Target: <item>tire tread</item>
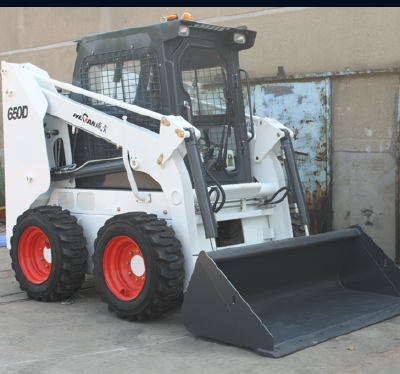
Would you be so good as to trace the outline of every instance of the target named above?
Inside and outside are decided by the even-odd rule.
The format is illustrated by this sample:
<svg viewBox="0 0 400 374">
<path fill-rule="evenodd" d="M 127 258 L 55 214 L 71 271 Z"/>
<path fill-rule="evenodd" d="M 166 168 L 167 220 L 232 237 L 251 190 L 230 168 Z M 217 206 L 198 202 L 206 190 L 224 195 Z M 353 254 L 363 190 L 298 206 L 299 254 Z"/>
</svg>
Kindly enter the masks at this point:
<svg viewBox="0 0 400 374">
<path fill-rule="evenodd" d="M 143 212 L 129 212 L 131 213 L 120 214 L 109 219 L 99 231 L 93 247 L 97 248 L 98 239 L 102 236 L 109 226 L 118 222 L 127 223 L 133 227 L 137 227 L 147 238 L 154 255 L 157 270 L 156 273 L 156 287 L 149 303 L 138 313 L 125 313 L 117 312 L 106 298 L 103 291 L 96 281 L 96 288 L 100 292 L 102 300 L 108 305 L 108 309 L 112 312 L 116 312 L 119 318 L 127 318 L 128 321 L 145 320 L 154 318 L 169 310 L 180 300 L 183 292 L 184 266 L 184 257 L 180 249 L 181 245 L 179 241 L 175 236 L 173 229 L 169 227 L 164 219 L 158 219 L 156 215 Z M 93 263 L 96 263 L 96 249 L 93 255 Z M 97 276 L 95 268 L 94 273 L 95 281 Z"/>
<path fill-rule="evenodd" d="M 14 236 L 15 238 L 17 225 L 26 217 L 34 215 L 40 215 L 51 227 L 54 231 L 57 237 L 61 252 L 62 265 L 58 281 L 54 287 L 41 297 L 35 296 L 31 294 L 29 289 L 25 286 L 23 281 L 20 279 L 16 270 L 16 261 L 19 260 L 13 258 L 13 250 L 10 251 L 11 260 L 11 264 L 18 282 L 22 291 L 27 292 L 28 297 L 32 298 L 38 301 L 49 301 L 66 299 L 70 297 L 79 290 L 84 281 L 87 268 L 87 259 L 86 240 L 83 235 L 83 231 L 82 227 L 78 225 L 76 217 L 72 216 L 68 210 L 63 210 L 58 206 L 40 206 L 26 211 L 17 218 L 17 224 L 13 229 L 13 235 L 10 240 L 12 244 Z"/>
</svg>

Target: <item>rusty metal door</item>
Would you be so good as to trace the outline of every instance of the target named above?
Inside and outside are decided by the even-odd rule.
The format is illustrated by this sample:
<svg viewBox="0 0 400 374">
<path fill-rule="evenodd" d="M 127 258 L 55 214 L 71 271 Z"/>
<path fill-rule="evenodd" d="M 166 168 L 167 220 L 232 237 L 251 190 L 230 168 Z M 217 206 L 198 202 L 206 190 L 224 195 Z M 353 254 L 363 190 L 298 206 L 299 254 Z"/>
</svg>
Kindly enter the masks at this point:
<svg viewBox="0 0 400 374">
<path fill-rule="evenodd" d="M 262 117 L 268 116 L 277 120 L 295 132 L 293 144 L 296 156 L 296 160 L 305 193 L 307 205 L 311 221 L 310 232 L 314 234 L 332 230 L 331 175 L 331 155 L 330 146 L 331 142 L 330 121 L 330 98 L 331 94 L 329 77 L 324 79 L 308 81 L 304 80 L 271 82 L 251 84 L 253 114 Z"/>
</svg>

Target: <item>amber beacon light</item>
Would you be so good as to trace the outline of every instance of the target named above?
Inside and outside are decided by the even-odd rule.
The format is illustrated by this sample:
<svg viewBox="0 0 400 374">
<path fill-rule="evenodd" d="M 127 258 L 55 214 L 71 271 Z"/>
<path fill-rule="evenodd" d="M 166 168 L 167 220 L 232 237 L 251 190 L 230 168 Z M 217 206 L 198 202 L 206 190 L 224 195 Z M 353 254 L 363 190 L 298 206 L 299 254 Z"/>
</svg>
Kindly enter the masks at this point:
<svg viewBox="0 0 400 374">
<path fill-rule="evenodd" d="M 160 21 L 162 22 L 166 22 L 176 20 L 178 19 L 178 15 L 176 14 L 172 15 L 170 15 L 161 17 Z M 191 14 L 187 12 L 186 12 L 182 14 L 181 19 L 184 20 L 194 20 Z"/>
</svg>

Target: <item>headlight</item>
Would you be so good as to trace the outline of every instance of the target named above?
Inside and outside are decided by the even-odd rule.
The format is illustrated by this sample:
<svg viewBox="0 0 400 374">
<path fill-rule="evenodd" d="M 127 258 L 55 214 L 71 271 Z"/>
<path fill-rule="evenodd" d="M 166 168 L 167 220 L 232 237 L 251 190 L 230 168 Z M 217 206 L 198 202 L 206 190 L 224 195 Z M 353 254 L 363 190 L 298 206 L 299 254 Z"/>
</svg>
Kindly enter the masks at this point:
<svg viewBox="0 0 400 374">
<path fill-rule="evenodd" d="M 178 35 L 183 36 L 188 36 L 189 34 L 189 27 L 185 25 L 180 25 Z"/>
<path fill-rule="evenodd" d="M 233 39 L 235 43 L 241 44 L 245 44 L 246 40 L 246 38 L 244 34 L 236 33 L 234 33 L 234 35 Z"/>
</svg>

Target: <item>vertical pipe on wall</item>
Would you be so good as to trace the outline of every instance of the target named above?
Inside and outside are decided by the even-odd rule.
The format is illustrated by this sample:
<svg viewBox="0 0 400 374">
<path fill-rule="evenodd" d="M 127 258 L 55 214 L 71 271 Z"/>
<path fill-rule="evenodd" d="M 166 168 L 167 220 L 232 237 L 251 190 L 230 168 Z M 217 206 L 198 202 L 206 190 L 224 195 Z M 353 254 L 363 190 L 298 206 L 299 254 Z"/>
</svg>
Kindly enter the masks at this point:
<svg viewBox="0 0 400 374">
<path fill-rule="evenodd" d="M 400 185 L 399 187 L 400 181 L 400 177 L 399 162 L 396 162 L 396 175 L 395 198 L 395 214 L 396 220 L 395 241 L 396 253 L 395 258 L 395 262 L 400 264 Z M 397 134 L 396 157 L 397 161 L 400 155 L 400 87 L 397 92 L 397 105 L 396 112 L 397 110 L 396 117 L 397 122 L 396 125 Z"/>
<path fill-rule="evenodd" d="M 327 215 L 326 219 L 327 232 L 332 230 L 333 215 L 332 208 L 332 177 L 331 173 L 332 159 L 332 144 L 331 111 L 331 78 L 326 76 L 325 81 L 325 95 L 326 99 L 325 108 L 325 114 L 326 142 L 326 154 L 327 158 L 326 167 L 326 203 L 327 205 L 325 210 Z"/>
</svg>

